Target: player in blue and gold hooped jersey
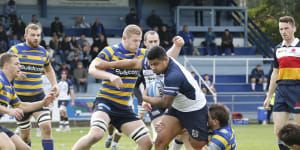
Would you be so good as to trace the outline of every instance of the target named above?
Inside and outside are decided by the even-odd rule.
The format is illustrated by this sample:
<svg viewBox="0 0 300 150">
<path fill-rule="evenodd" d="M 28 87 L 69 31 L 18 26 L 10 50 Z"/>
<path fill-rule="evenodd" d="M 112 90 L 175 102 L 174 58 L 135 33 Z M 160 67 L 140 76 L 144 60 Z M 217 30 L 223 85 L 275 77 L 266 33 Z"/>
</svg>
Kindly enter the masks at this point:
<svg viewBox="0 0 300 150">
<path fill-rule="evenodd" d="M 103 85 L 98 94 L 94 103 L 94 112 L 91 119 L 91 127 L 89 133 L 83 137 L 73 146 L 73 150 L 88 150 L 94 144 L 103 138 L 109 123 L 113 124 L 117 129 L 134 140 L 137 144 L 137 149 L 144 150 L 150 150 L 152 146 L 151 138 L 145 125 L 136 115 L 128 105 L 139 71 L 135 69 L 121 69 L 115 68 L 113 69 L 99 70 L 94 67 L 104 61 L 115 61 L 125 59 L 140 59 L 145 57 L 146 53 L 146 49 L 139 49 L 139 46 L 142 39 L 142 32 L 139 26 L 133 25 L 127 25 L 124 30 L 121 43 L 113 46 L 109 46 L 103 49 L 92 62 L 89 68 L 89 74 L 98 79 L 103 79 L 102 83 Z"/>
<path fill-rule="evenodd" d="M 21 72 L 18 73 L 18 77 L 14 80 L 14 84 L 16 91 L 16 93 L 23 102 L 34 102 L 42 100 L 45 96 L 43 90 L 42 77 L 42 73 L 44 70 L 52 86 L 52 91 L 59 95 L 59 90 L 57 84 L 55 72 L 51 66 L 49 56 L 47 51 L 43 47 L 39 45 L 41 37 L 41 29 L 38 25 L 34 24 L 29 24 L 25 29 L 25 36 L 26 42 L 15 45 L 10 48 L 9 52 L 12 53 L 17 54 L 19 58 L 21 66 Z M 44 150 L 53 150 L 53 141 L 51 133 L 51 119 L 49 109 L 44 107 L 33 112 L 25 113 L 23 119 L 18 119 L 17 123 L 20 130 L 20 134 L 23 140 L 31 146 L 30 134 L 31 128 L 31 116 L 33 115 L 37 121 L 40 128 L 42 132 L 42 143 Z"/>
<path fill-rule="evenodd" d="M 13 86 L 12 86 L 11 82 L 17 75 L 21 69 L 20 63 L 17 55 L 9 53 L 4 53 L 0 55 L 0 70 L 1 68 L 0 75 L 0 118 L 5 114 L 15 117 L 16 119 L 20 119 L 24 116 L 23 112 L 30 112 L 38 109 L 42 107 L 50 104 L 55 98 L 54 93 L 50 93 L 42 100 L 37 102 L 31 103 L 21 102 L 17 96 Z M 11 131 L 7 129 L 0 126 L 0 149 L 19 149 L 28 150 L 31 148 L 17 135 L 16 135 Z M 8 105 L 12 106 L 12 109 L 8 108 L 7 109 Z"/>
</svg>

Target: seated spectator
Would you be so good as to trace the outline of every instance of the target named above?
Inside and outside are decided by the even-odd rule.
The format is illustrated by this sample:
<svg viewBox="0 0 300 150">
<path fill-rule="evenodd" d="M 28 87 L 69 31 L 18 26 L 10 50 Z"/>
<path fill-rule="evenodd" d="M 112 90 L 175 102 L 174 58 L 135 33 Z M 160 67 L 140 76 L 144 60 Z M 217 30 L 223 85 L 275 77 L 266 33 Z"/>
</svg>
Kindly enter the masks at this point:
<svg viewBox="0 0 300 150">
<path fill-rule="evenodd" d="M 4 32 L 3 26 L 0 26 L 0 53 L 6 52 L 8 49 L 8 38 L 5 31 Z"/>
<path fill-rule="evenodd" d="M 59 51 L 59 39 L 57 35 L 53 35 L 51 40 L 49 41 L 49 45 L 51 49 L 53 49 L 57 54 Z"/>
<path fill-rule="evenodd" d="M 86 41 L 87 43 L 86 37 L 83 33 L 80 37 L 81 38 L 77 40 L 77 43 L 80 50 L 82 50 L 85 44 Z"/>
<path fill-rule="evenodd" d="M 17 16 L 16 15 L 16 7 L 15 0 L 9 0 L 6 6 L 5 7 L 5 11 L 4 13 L 6 17 L 7 17 L 9 21 L 7 21 L 11 24 L 14 24 L 16 21 Z"/>
<path fill-rule="evenodd" d="M 79 48 L 76 37 L 74 34 L 71 38 L 70 43 L 70 47 L 72 51 L 80 50 L 79 49 Z"/>
<path fill-rule="evenodd" d="M 25 24 L 22 20 L 21 18 L 18 18 L 14 25 L 13 24 L 12 31 L 15 36 L 16 34 L 19 40 L 21 36 L 24 36 L 25 30 L 26 25 Z"/>
<path fill-rule="evenodd" d="M 216 88 L 215 90 L 214 85 L 210 79 L 209 75 L 207 74 L 205 74 L 204 77 L 204 81 L 206 84 L 206 86 L 203 82 L 202 85 L 202 92 L 205 94 L 211 94 L 208 88 L 208 87 L 213 91 L 211 92 L 216 93 Z"/>
<path fill-rule="evenodd" d="M 192 71 L 191 73 L 194 78 L 197 82 L 199 85 L 199 76 L 195 74 L 196 73 Z"/>
<path fill-rule="evenodd" d="M 283 144 L 287 147 L 292 150 L 300 150 L 300 125 L 293 123 L 289 123 L 285 125 L 284 125 L 279 131 L 277 136 L 279 141 L 283 142 Z"/>
<path fill-rule="evenodd" d="M 45 46 L 47 47 L 45 47 L 48 53 L 49 57 L 50 58 L 54 57 L 54 53 L 55 53 L 53 49 L 50 49 L 52 48 L 48 45 Z"/>
<path fill-rule="evenodd" d="M 205 47 L 206 49 L 207 54 L 212 55 L 216 54 L 215 53 L 216 45 L 215 40 L 216 36 L 214 32 L 213 33 L 211 26 L 209 29 L 208 27 L 208 31 L 205 35 L 205 42 L 204 40 L 201 44 L 201 47 Z"/>
<path fill-rule="evenodd" d="M 83 65 L 82 62 L 78 62 L 76 70 L 75 68 L 73 74 L 74 78 L 74 82 L 76 87 L 76 92 L 79 93 L 80 91 L 80 87 L 83 87 L 84 92 L 87 93 L 87 89 L 88 81 L 87 83 L 88 73 L 87 71 L 84 67 L 83 69 Z"/>
<path fill-rule="evenodd" d="M 63 39 L 59 44 L 60 53 L 62 57 L 64 62 L 66 62 L 66 58 L 70 52 L 71 50 L 70 44 L 71 45 L 69 41 L 69 36 L 65 35 L 63 38 Z"/>
<path fill-rule="evenodd" d="M 126 15 L 126 17 L 125 21 L 126 25 L 132 24 L 139 25 L 139 19 L 135 12 L 135 10 L 136 9 L 132 8 L 130 9 L 130 13 Z"/>
<path fill-rule="evenodd" d="M 18 40 L 18 36 L 17 35 L 13 35 L 13 39 L 10 41 L 9 42 L 9 48 L 14 45 L 21 43 L 21 42 L 22 41 Z"/>
<path fill-rule="evenodd" d="M 252 91 L 255 91 L 255 88 L 256 84 L 263 84 L 263 91 L 266 91 L 267 85 L 267 79 L 264 75 L 264 71 L 262 70 L 261 65 L 258 64 L 256 67 L 256 68 L 253 69 L 250 76 L 251 80 L 251 87 Z"/>
<path fill-rule="evenodd" d="M 42 25 L 38 20 L 36 15 L 34 13 L 32 16 L 31 22 L 30 20 L 29 25 L 31 23 L 39 25 L 41 29 L 43 29 L 42 26 Z"/>
<path fill-rule="evenodd" d="M 60 67 L 61 62 L 56 60 L 55 54 L 51 59 L 50 57 L 50 61 L 51 65 L 56 73 L 59 73 L 61 66 Z"/>
<path fill-rule="evenodd" d="M 180 53 L 182 56 L 182 54 L 185 55 L 191 55 L 193 51 L 193 45 L 194 37 L 192 33 L 188 31 L 188 26 L 186 25 L 184 25 L 183 30 L 179 32 L 179 36 L 181 36 L 184 40 L 185 43 Z"/>
<path fill-rule="evenodd" d="M 157 14 L 156 16 L 156 11 L 154 10 L 152 10 L 151 15 L 150 14 L 147 18 L 147 22 L 146 20 L 147 25 L 151 28 L 154 28 L 156 26 L 160 28 L 162 25 L 163 24 L 161 19 Z"/>
<path fill-rule="evenodd" d="M 99 34 L 104 34 L 102 35 L 106 36 L 105 29 L 103 25 L 100 21 L 100 18 L 97 18 L 95 22 L 92 26 L 91 29 L 93 40 L 95 41 L 98 36 L 99 38 Z"/>
<path fill-rule="evenodd" d="M 70 74 L 70 69 L 69 69 L 67 64 L 66 63 L 62 63 L 60 69 L 59 68 L 59 73 L 57 74 L 61 74 L 62 72 L 66 72 L 67 76 L 71 75 Z"/>
<path fill-rule="evenodd" d="M 166 25 L 162 25 L 161 30 L 157 33 L 159 33 L 160 43 L 160 45 L 166 49 L 169 49 L 172 45 L 172 39 L 171 35 L 167 29 L 167 26 Z"/>
<path fill-rule="evenodd" d="M 51 29 L 50 27 L 52 37 L 54 34 L 58 36 L 60 38 L 62 36 L 63 32 L 63 24 L 60 22 L 59 17 L 56 16 L 55 19 L 51 24 Z"/>
<path fill-rule="evenodd" d="M 75 72 L 73 71 L 77 68 L 77 64 L 82 61 L 79 59 L 78 53 L 75 52 L 73 56 L 73 58 L 71 62 L 70 63 L 71 68 L 71 72 Z"/>
<path fill-rule="evenodd" d="M 93 47 L 97 46 L 100 51 L 106 47 L 107 45 L 108 47 L 107 39 L 103 34 L 99 34 L 97 39 L 96 39 L 92 45 L 92 47 Z"/>
<path fill-rule="evenodd" d="M 82 60 L 83 66 L 84 68 L 88 68 L 89 65 L 91 61 L 90 49 L 91 50 L 90 46 L 84 46 L 82 53 L 83 57 Z"/>
<path fill-rule="evenodd" d="M 226 28 L 222 36 L 221 48 L 222 54 L 223 55 L 225 55 L 225 49 L 230 48 L 231 50 L 231 55 L 234 55 L 234 49 L 233 42 L 233 38 L 229 30 L 227 29 Z"/>
<path fill-rule="evenodd" d="M 97 47 L 99 46 L 94 45 L 93 44 L 90 52 L 91 60 L 92 60 L 97 57 L 97 56 L 101 50 Z"/>
</svg>

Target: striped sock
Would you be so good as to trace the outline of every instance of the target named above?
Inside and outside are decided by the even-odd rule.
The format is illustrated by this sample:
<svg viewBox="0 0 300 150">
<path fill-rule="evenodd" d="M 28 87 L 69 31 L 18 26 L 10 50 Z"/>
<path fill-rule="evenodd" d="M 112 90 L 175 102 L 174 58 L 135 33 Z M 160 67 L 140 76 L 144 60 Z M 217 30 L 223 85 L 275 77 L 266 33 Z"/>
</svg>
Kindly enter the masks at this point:
<svg viewBox="0 0 300 150">
<path fill-rule="evenodd" d="M 53 150 L 54 148 L 54 146 L 53 139 L 49 140 L 46 140 L 42 139 L 42 142 L 43 150 Z"/>
</svg>

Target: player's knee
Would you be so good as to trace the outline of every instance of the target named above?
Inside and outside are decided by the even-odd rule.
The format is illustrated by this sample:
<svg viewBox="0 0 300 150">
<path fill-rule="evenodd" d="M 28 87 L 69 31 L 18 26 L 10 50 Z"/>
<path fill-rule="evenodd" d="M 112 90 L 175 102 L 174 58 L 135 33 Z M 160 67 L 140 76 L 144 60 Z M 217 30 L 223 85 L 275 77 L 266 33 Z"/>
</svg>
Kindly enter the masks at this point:
<svg viewBox="0 0 300 150">
<path fill-rule="evenodd" d="M 41 130 L 41 131 L 43 134 L 43 135 L 47 136 L 51 136 L 51 124 L 49 123 L 44 123 L 39 126 Z"/>
<path fill-rule="evenodd" d="M 91 143 L 95 143 L 102 139 L 104 135 L 105 134 L 99 133 L 101 134 L 97 133 L 100 131 L 96 132 L 92 131 L 93 132 L 89 132 L 88 137 L 88 138 Z"/>
<path fill-rule="evenodd" d="M 166 141 L 164 137 L 163 139 L 163 137 L 158 135 L 155 141 L 155 145 L 158 147 L 164 147 L 168 145 L 167 141 Z"/>
<path fill-rule="evenodd" d="M 108 125 L 105 120 L 101 119 L 95 119 L 91 121 L 91 126 L 90 124 L 92 130 L 94 128 L 101 130 L 104 134 L 105 133 L 108 127 Z"/>
<path fill-rule="evenodd" d="M 51 117 L 50 112 L 44 112 L 40 114 L 37 118 L 37 122 L 39 126 L 41 126 L 45 123 L 49 124 L 50 121 L 51 123 Z M 47 126 L 46 124 L 45 126 Z M 51 129 L 51 126 L 50 127 Z"/>
<path fill-rule="evenodd" d="M 30 136 L 30 132 L 29 134 L 25 133 L 26 134 L 20 134 L 21 139 L 27 144 L 31 142 Z"/>
<path fill-rule="evenodd" d="M 256 78 L 251 78 L 251 82 L 254 83 L 256 82 Z"/>
<path fill-rule="evenodd" d="M 200 141 L 190 140 L 190 143 L 195 150 L 200 150 L 208 143 L 205 141 Z"/>
</svg>

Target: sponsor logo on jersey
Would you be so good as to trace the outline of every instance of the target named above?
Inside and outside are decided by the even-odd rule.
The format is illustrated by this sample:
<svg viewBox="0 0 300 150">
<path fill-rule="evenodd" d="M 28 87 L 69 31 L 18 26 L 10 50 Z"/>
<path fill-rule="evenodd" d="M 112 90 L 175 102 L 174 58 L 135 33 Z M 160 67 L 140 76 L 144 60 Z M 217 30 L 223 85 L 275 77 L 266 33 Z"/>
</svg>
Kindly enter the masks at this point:
<svg viewBox="0 0 300 150">
<path fill-rule="evenodd" d="M 25 72 L 38 73 L 42 73 L 43 71 L 43 67 L 42 66 L 32 65 L 26 64 L 22 64 L 21 67 L 21 71 Z"/>
<path fill-rule="evenodd" d="M 114 68 L 114 74 L 119 76 L 122 77 L 137 77 L 140 70 L 132 69 L 120 69 L 116 68 L 115 70 Z"/>
</svg>

